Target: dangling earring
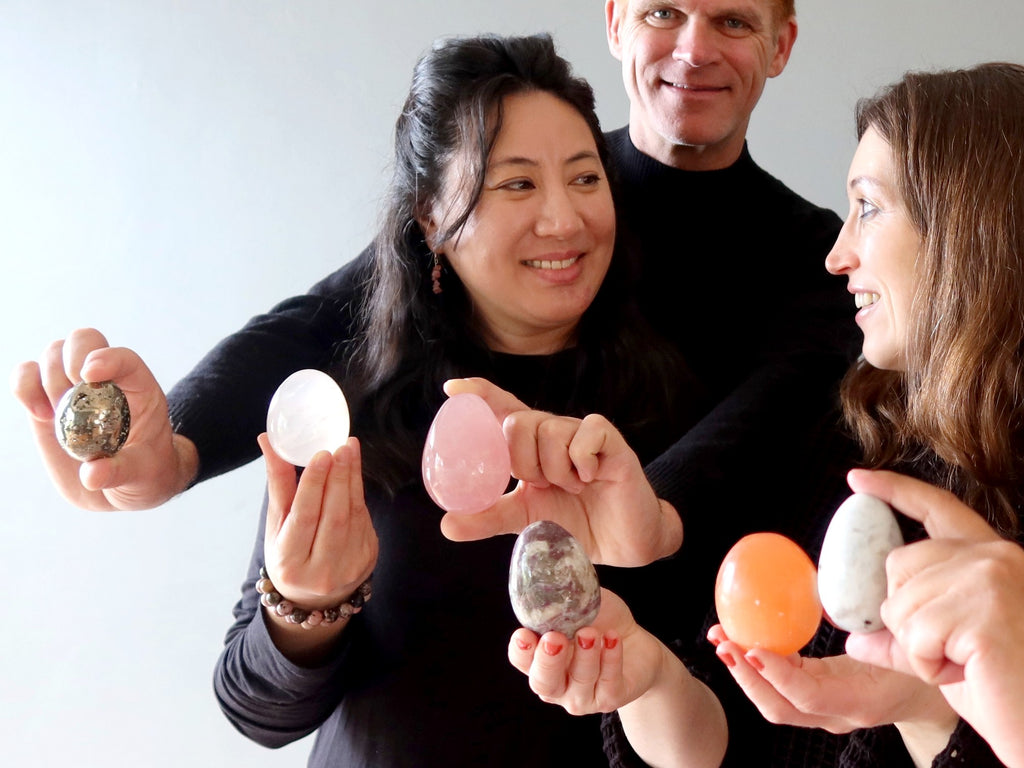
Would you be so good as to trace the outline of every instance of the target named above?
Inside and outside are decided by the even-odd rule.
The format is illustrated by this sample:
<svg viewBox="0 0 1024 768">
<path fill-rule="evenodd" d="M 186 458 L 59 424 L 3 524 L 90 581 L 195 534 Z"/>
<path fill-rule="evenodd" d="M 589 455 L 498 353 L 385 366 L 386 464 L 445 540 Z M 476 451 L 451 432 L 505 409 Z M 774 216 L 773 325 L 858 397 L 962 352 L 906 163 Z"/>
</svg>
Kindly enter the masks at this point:
<svg viewBox="0 0 1024 768">
<path fill-rule="evenodd" d="M 432 290 L 435 295 L 442 293 L 442 288 L 440 283 L 441 273 L 441 266 L 438 254 L 433 252 L 433 265 L 431 273 L 432 285 Z"/>
</svg>

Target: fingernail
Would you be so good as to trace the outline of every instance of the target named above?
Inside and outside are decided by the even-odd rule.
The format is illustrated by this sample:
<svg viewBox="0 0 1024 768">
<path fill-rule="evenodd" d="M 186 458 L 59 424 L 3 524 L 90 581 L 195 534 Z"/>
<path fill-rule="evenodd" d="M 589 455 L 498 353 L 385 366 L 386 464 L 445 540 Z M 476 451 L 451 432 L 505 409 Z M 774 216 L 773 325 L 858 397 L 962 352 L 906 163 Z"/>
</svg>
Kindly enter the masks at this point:
<svg viewBox="0 0 1024 768">
<path fill-rule="evenodd" d="M 518 648 L 524 651 L 528 650 L 532 647 L 532 643 L 523 640 L 518 638 L 516 638 L 515 642 Z"/>
<path fill-rule="evenodd" d="M 759 672 L 762 672 L 765 668 L 763 663 L 756 657 L 749 654 L 746 654 L 744 657 L 747 662 L 752 667 Z"/>
<path fill-rule="evenodd" d="M 617 646 L 618 642 L 618 637 L 605 637 L 603 642 L 605 648 L 609 650 L 613 649 Z"/>
<path fill-rule="evenodd" d="M 595 640 L 594 638 L 590 637 L 577 636 L 577 642 L 580 648 L 585 650 L 589 650 L 594 646 Z"/>
<path fill-rule="evenodd" d="M 722 652 L 715 653 L 719 659 L 723 661 L 728 667 L 735 667 L 736 663 L 735 659 L 727 652 Z"/>
<path fill-rule="evenodd" d="M 713 646 L 717 648 L 720 644 L 722 642 L 721 639 L 716 637 L 717 638 L 709 638 L 709 641 Z"/>
<path fill-rule="evenodd" d="M 559 654 L 562 649 L 562 645 L 560 644 L 549 642 L 545 642 L 541 645 L 543 645 L 544 652 L 551 656 L 555 656 Z"/>
</svg>

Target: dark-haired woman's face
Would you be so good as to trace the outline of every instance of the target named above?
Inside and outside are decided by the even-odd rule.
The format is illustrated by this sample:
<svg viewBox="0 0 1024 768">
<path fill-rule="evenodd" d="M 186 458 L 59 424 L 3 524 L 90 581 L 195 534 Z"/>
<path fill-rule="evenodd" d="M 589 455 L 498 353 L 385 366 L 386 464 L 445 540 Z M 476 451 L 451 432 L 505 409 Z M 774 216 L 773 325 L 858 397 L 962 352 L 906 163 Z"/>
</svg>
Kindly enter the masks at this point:
<svg viewBox="0 0 1024 768">
<path fill-rule="evenodd" d="M 482 196 L 459 235 L 434 249 L 443 254 L 466 287 L 484 335 L 493 350 L 525 354 L 539 354 L 558 350 L 571 343 L 579 320 L 596 295 L 608 269 L 614 248 L 615 215 L 608 181 L 592 135 L 584 118 L 570 105 L 547 92 L 527 92 L 506 97 L 503 102 L 503 121 L 486 169 Z M 446 191 L 423 224 L 429 242 L 446 212 L 458 208 L 459 186 L 455 180 L 466 178 L 464 160 L 456 158 L 448 169 Z"/>
</svg>

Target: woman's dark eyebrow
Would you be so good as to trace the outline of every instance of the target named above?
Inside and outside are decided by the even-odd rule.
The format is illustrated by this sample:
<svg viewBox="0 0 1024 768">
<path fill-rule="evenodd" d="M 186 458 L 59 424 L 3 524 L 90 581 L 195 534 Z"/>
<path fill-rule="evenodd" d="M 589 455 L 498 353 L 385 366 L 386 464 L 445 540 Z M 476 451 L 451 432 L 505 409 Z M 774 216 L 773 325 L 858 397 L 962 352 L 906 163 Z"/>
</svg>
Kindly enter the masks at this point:
<svg viewBox="0 0 1024 768">
<path fill-rule="evenodd" d="M 490 163 L 491 168 L 507 165 L 524 165 L 535 166 L 539 164 L 536 160 L 527 157 L 519 156 L 511 156 L 497 159 Z M 585 150 L 573 155 L 565 160 L 566 164 L 588 159 L 597 160 L 599 158 L 596 152 L 589 150 Z"/>
</svg>

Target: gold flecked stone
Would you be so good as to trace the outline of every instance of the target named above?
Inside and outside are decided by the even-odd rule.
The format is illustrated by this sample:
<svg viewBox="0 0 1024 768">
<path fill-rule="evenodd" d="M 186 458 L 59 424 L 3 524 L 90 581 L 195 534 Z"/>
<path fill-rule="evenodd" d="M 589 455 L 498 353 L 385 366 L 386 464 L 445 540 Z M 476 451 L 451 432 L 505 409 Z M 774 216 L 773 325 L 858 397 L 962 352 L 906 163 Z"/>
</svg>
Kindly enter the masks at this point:
<svg viewBox="0 0 1024 768">
<path fill-rule="evenodd" d="M 111 381 L 97 383 L 81 382 L 67 391 L 57 405 L 54 422 L 57 439 L 68 454 L 82 461 L 113 456 L 121 448 L 128 436 L 130 425 L 130 414 L 127 399 L 122 390 Z"/>
</svg>

